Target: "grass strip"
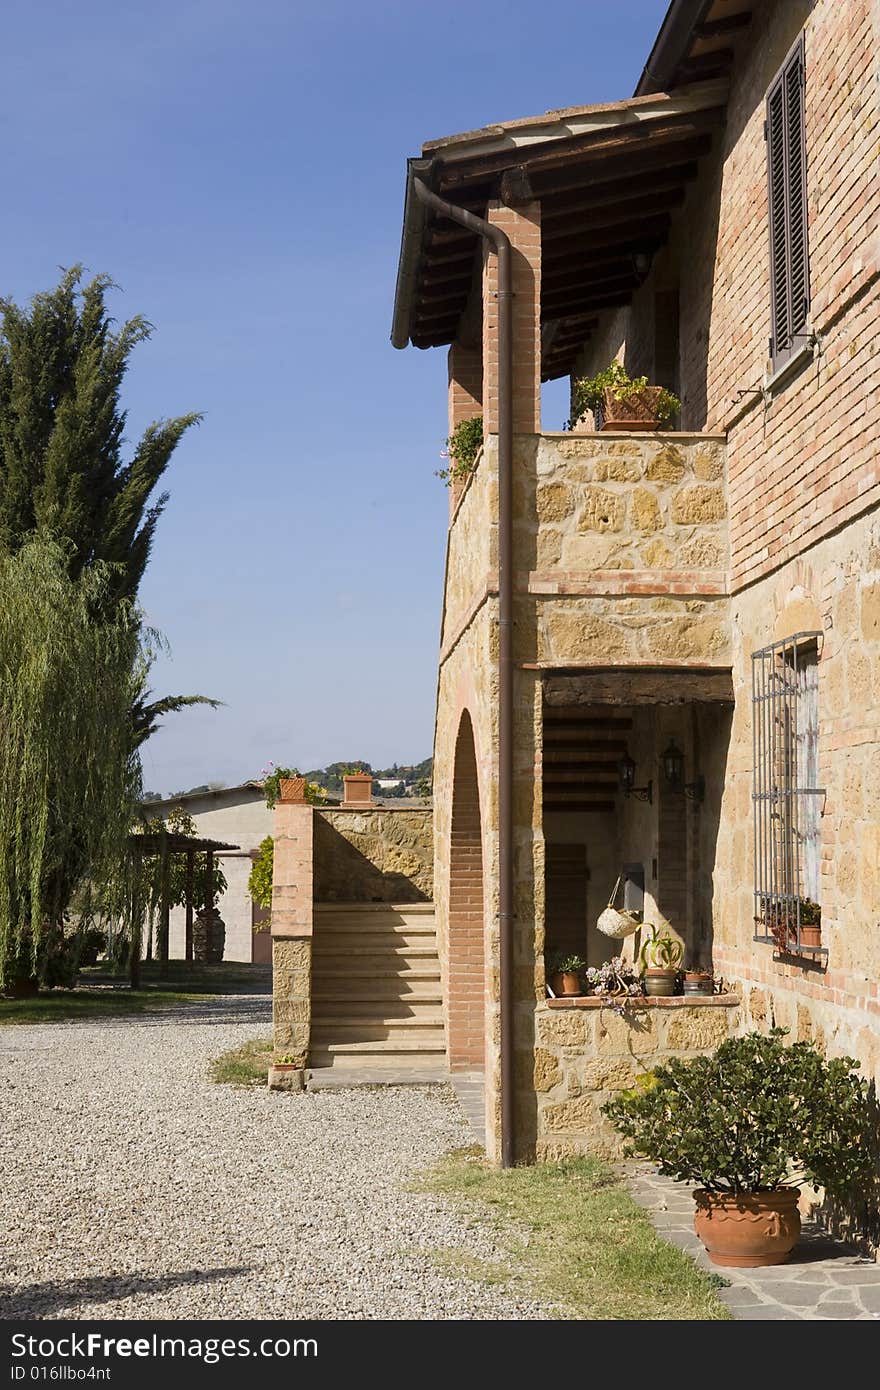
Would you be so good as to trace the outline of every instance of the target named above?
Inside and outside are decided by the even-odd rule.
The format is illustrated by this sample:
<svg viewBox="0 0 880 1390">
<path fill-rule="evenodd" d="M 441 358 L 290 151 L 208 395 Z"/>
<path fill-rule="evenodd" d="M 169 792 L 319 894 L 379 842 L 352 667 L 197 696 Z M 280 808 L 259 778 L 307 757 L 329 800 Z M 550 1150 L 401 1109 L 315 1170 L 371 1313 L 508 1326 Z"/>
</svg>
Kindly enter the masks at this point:
<svg viewBox="0 0 880 1390">
<path fill-rule="evenodd" d="M 590 1157 L 503 1170 L 489 1167 L 480 1151 L 468 1150 L 450 1154 L 419 1181 L 419 1189 L 452 1199 L 489 1220 L 510 1258 L 491 1271 L 494 1282 L 504 1269 L 507 1282 L 526 1295 L 559 1306 L 561 1318 L 592 1320 L 728 1320 L 731 1315 L 716 1295 L 724 1280 L 699 1269 L 682 1251 L 664 1241 L 608 1165 Z M 437 1252 L 447 1269 L 452 1251 Z"/>
<path fill-rule="evenodd" d="M 224 1053 L 212 1061 L 210 1075 L 214 1083 L 241 1086 L 266 1085 L 272 1056 L 272 1040 L 268 1038 L 257 1038 L 249 1041 L 237 1048 Z"/>
</svg>

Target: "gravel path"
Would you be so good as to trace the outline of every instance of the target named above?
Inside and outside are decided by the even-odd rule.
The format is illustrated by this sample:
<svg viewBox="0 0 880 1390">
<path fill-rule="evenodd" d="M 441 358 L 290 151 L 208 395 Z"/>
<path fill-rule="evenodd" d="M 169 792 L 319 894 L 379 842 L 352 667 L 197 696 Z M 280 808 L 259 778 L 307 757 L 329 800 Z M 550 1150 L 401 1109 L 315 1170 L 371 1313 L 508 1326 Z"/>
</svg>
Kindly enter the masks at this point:
<svg viewBox="0 0 880 1390">
<path fill-rule="evenodd" d="M 229 996 L 131 1019 L 8 1027 L 0 1030 L 0 1139 L 2 1239 L 0 1258 L 0 1315 L 5 1318 L 545 1318 L 553 1311 L 508 1289 L 449 1272 L 436 1250 L 492 1261 L 504 1258 L 488 1226 L 462 1216 L 439 1198 L 404 1191 L 409 1177 L 447 1150 L 471 1142 L 458 1104 L 446 1088 L 392 1088 L 291 1095 L 213 1085 L 208 1079 L 208 1060 L 252 1037 L 269 1034 L 269 1001 L 266 997 Z"/>
</svg>

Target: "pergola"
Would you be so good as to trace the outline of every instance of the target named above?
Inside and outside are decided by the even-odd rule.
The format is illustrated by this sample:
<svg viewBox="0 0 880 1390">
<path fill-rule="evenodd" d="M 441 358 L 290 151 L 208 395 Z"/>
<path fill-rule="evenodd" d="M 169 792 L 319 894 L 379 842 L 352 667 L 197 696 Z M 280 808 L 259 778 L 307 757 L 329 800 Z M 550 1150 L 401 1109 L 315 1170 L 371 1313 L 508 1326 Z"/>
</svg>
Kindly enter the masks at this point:
<svg viewBox="0 0 880 1390">
<path fill-rule="evenodd" d="M 185 960 L 193 960 L 194 874 L 196 853 L 206 853 L 207 912 L 213 910 L 213 877 L 215 852 L 240 849 L 239 845 L 162 830 L 131 834 L 128 841 L 136 871 L 144 858 L 159 858 L 161 881 L 159 919 L 157 936 L 159 968 L 159 977 L 163 979 L 168 977 L 170 910 L 170 868 L 172 856 L 181 854 L 186 856 L 185 898 Z M 138 989 L 140 981 L 141 948 L 140 927 L 140 903 L 135 899 L 132 903 L 132 921 L 137 924 L 132 942 L 131 965 L 131 986 Z M 138 882 L 137 872 L 134 881 Z"/>
</svg>

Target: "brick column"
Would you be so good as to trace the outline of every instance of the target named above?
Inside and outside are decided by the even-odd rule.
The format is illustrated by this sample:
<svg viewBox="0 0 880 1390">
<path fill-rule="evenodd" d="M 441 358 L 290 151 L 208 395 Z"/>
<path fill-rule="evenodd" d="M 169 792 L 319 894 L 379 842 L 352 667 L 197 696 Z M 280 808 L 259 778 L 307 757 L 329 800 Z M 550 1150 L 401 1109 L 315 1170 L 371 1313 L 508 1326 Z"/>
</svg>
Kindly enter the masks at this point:
<svg viewBox="0 0 880 1390">
<path fill-rule="evenodd" d="M 273 1041 L 276 1054 L 292 1054 L 301 1071 L 294 1081 L 301 1087 L 308 1058 L 310 1035 L 311 947 L 313 920 L 313 807 L 305 803 L 279 802 L 275 808 L 273 885 L 271 926 L 273 965 Z"/>
<path fill-rule="evenodd" d="M 540 395 L 541 339 L 540 310 L 541 278 L 541 230 L 540 203 L 536 201 L 513 208 L 492 200 L 488 206 L 487 219 L 506 233 L 512 243 L 513 317 L 513 413 L 515 433 L 539 433 L 541 426 Z M 484 428 L 487 433 L 498 433 L 497 260 L 494 251 L 484 250 L 483 293 L 483 378 Z"/>
<path fill-rule="evenodd" d="M 456 425 L 463 420 L 470 419 L 482 413 L 483 366 L 481 349 L 477 348 L 468 348 L 454 342 L 450 347 L 448 355 L 448 432 L 451 436 Z M 463 487 L 463 482 L 451 482 L 450 487 L 450 519 L 454 511 Z"/>
</svg>

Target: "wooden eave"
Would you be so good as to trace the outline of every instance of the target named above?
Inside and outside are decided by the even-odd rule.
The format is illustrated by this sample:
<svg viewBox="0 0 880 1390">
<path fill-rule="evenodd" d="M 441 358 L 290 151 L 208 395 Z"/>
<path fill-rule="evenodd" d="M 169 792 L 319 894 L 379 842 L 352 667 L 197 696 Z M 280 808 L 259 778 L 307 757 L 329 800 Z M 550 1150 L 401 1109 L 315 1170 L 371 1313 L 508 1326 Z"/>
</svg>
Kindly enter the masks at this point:
<svg viewBox="0 0 880 1390">
<path fill-rule="evenodd" d="M 605 107 L 577 108 L 425 145 L 417 172 L 437 194 L 483 217 L 491 199 L 513 206 L 522 201 L 540 200 L 542 217 L 542 379 L 567 375 L 603 310 L 628 303 L 650 268 L 651 258 L 667 239 L 672 219 L 725 117 L 726 83 L 700 83 L 671 99 L 662 94 Z M 414 346 L 425 348 L 449 344 L 458 338 L 482 252 L 478 237 L 434 214 L 423 217 L 417 248 L 411 247 L 405 330 Z"/>
</svg>

